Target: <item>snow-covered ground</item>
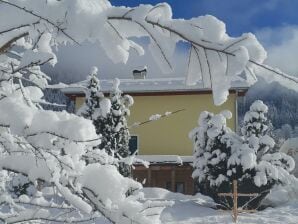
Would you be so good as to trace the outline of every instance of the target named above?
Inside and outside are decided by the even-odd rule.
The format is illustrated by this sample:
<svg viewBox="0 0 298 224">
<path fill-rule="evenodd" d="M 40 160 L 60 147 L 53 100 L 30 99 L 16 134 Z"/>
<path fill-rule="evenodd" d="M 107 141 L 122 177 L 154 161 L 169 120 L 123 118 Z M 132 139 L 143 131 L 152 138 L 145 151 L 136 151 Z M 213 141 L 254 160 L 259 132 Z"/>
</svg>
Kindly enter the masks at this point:
<svg viewBox="0 0 298 224">
<path fill-rule="evenodd" d="M 212 208 L 214 205 L 211 198 L 198 194 L 194 196 L 185 195 L 178 193 L 173 193 L 164 189 L 156 188 L 145 188 L 141 190 L 145 193 L 145 197 L 154 200 L 158 200 L 165 199 L 174 201 L 174 205 L 165 209 L 161 216 L 162 223 L 167 224 L 182 224 L 213 223 L 211 224 L 220 223 L 233 223 L 231 213 L 227 211 L 216 210 Z M 238 219 L 238 223 L 253 224 L 257 223 L 258 224 L 298 224 L 298 201 L 287 203 L 274 208 L 268 208 L 261 212 L 247 214 L 241 213 Z"/>
</svg>

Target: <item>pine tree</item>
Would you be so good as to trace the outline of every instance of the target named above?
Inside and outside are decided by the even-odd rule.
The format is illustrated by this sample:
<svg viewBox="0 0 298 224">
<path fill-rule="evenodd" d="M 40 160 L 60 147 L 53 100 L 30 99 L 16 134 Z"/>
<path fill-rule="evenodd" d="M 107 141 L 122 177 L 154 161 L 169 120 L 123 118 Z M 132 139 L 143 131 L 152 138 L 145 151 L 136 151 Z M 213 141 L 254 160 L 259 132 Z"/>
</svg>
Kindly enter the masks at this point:
<svg viewBox="0 0 298 224">
<path fill-rule="evenodd" d="M 119 79 L 115 79 L 109 98 L 105 97 L 100 90 L 99 81 L 96 77 L 96 72 L 92 72 L 88 79 L 88 83 L 85 103 L 79 111 L 79 113 L 86 118 L 92 120 L 96 130 L 96 133 L 101 136 L 101 142 L 98 148 L 106 151 L 108 154 L 113 156 L 120 161 L 118 165 L 119 172 L 125 177 L 131 176 L 131 169 L 130 165 L 127 165 L 125 159 L 130 156 L 129 145 L 129 141 L 130 135 L 127 124 L 127 118 L 130 114 L 129 108 L 133 103 L 132 97 L 128 95 L 122 95 L 122 92 L 119 88 L 120 83 Z"/>
<path fill-rule="evenodd" d="M 127 95 L 122 96 L 122 92 L 119 88 L 120 83 L 119 79 L 115 79 L 114 82 L 113 88 L 110 94 L 111 106 L 111 112 L 109 116 L 112 121 L 112 133 L 110 137 L 112 138 L 111 143 L 112 150 L 115 157 L 120 159 L 124 159 L 130 156 L 129 144 L 130 134 L 128 128 L 127 122 L 127 118 L 130 114 L 129 107 L 133 105 L 133 100 L 131 96 Z M 124 176 L 131 176 L 131 167 L 124 162 L 120 162 L 119 165 L 119 172 Z"/>
<path fill-rule="evenodd" d="M 241 130 L 242 134 L 251 147 L 255 149 L 257 156 L 258 161 L 260 161 L 263 155 L 268 152 L 272 152 L 275 144 L 274 139 L 271 137 L 272 133 L 272 126 L 271 122 L 267 118 L 268 108 L 261 100 L 257 100 L 250 106 L 250 110 L 245 114 L 244 119 L 244 124 Z"/>
<path fill-rule="evenodd" d="M 269 192 L 273 185 L 280 183 L 286 183 L 291 178 L 289 173 L 294 167 L 294 163 L 293 159 L 283 153 L 274 151 L 275 142 L 270 136 L 271 125 L 266 116 L 268 109 L 266 105 L 261 101 L 256 101 L 251 106 L 244 119 L 244 125 L 242 128 L 242 135 L 239 135 L 229 129 L 226 125 L 226 118 L 230 117 L 229 113 L 222 113 L 215 115 L 208 112 L 204 112 L 200 115 L 199 126 L 192 131 L 190 136 L 194 143 L 194 149 L 195 153 L 193 178 L 195 179 L 198 189 L 202 193 L 211 196 L 216 202 L 225 206 L 232 206 L 232 201 L 229 199 L 218 197 L 218 193 L 223 192 L 231 192 L 231 186 L 232 180 L 237 180 L 239 191 L 246 193 L 261 193 L 258 197 L 246 204 L 248 208 L 257 208 L 262 200 Z M 247 198 L 240 198 L 238 202 L 240 207 L 247 203 Z"/>
<path fill-rule="evenodd" d="M 85 102 L 82 107 L 81 107 L 77 113 L 77 114 L 82 116 L 87 119 L 94 120 L 95 116 L 97 115 L 96 111 L 98 110 L 100 105 L 99 104 L 100 102 L 104 97 L 103 93 L 100 90 L 100 83 L 97 77 L 96 77 L 98 70 L 96 67 L 93 67 L 91 71 L 89 76 L 87 78 L 87 86 L 85 90 Z"/>
<path fill-rule="evenodd" d="M 204 194 L 211 196 L 213 198 L 217 198 L 218 189 L 221 184 L 225 183 L 229 183 L 230 179 L 227 175 L 227 160 L 231 154 L 231 150 L 229 145 L 224 137 L 227 135 L 232 134 L 231 130 L 226 126 L 226 118 L 231 116 L 226 111 L 216 115 L 215 115 L 206 111 L 201 113 L 199 120 L 199 127 L 195 129 L 190 133 L 190 137 L 194 143 L 194 155 L 195 159 L 194 164 L 194 171 L 192 175 L 196 182 L 199 191 Z"/>
<path fill-rule="evenodd" d="M 244 121 L 244 125 L 241 130 L 245 143 L 254 150 L 256 157 L 255 175 L 253 176 L 254 180 L 254 184 L 259 187 L 263 186 L 269 188 L 275 184 L 280 181 L 278 176 L 275 174 L 271 174 L 271 172 L 275 172 L 274 169 L 282 168 L 286 171 L 289 172 L 293 169 L 294 165 L 294 161 L 289 157 L 283 153 L 280 153 L 272 136 L 273 135 L 271 122 L 267 118 L 268 108 L 261 100 L 257 100 L 250 106 L 250 110 L 245 114 Z"/>
</svg>

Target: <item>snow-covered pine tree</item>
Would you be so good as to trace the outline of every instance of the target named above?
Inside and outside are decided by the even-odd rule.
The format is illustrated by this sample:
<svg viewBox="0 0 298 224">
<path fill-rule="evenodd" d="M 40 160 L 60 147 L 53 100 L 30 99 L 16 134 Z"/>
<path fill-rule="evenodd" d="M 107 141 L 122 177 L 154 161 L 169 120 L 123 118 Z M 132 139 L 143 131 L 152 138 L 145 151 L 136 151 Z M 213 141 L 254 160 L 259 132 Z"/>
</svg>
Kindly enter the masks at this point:
<svg viewBox="0 0 298 224">
<path fill-rule="evenodd" d="M 261 100 L 257 100 L 250 106 L 250 110 L 245 114 L 244 119 L 244 124 L 241 130 L 243 136 L 247 140 L 251 147 L 256 148 L 257 158 L 259 161 L 263 154 L 267 152 L 268 150 L 272 151 L 275 144 L 274 139 L 270 137 L 272 129 L 272 124 L 267 118 L 268 108 Z"/>
<path fill-rule="evenodd" d="M 256 157 L 256 173 L 254 177 L 254 184 L 259 187 L 261 186 L 272 185 L 278 182 L 283 176 L 278 176 L 271 166 L 273 165 L 276 169 L 282 168 L 289 173 L 295 166 L 294 161 L 290 157 L 285 154 L 280 152 L 276 152 L 274 139 L 270 136 L 272 135 L 271 128 L 272 127 L 271 122 L 267 118 L 268 108 L 261 100 L 257 100 L 250 106 L 250 110 L 245 114 L 244 121 L 244 125 L 241 130 L 245 142 L 254 150 Z"/>
<path fill-rule="evenodd" d="M 119 171 L 122 175 L 126 177 L 131 176 L 131 166 L 126 164 L 125 159 L 130 155 L 129 146 L 129 142 L 130 134 L 128 129 L 126 117 L 130 115 L 129 107 L 133 105 L 133 100 L 131 96 L 126 95 L 122 96 L 122 91 L 119 89 L 120 81 L 119 79 L 114 79 L 113 87 L 110 93 L 110 99 L 104 98 L 100 101 L 100 107 L 109 107 L 110 109 L 108 113 L 102 113 L 97 116 L 94 120 L 94 124 L 97 131 L 102 137 L 102 141 L 99 147 L 105 150 L 108 154 L 113 156 L 121 161 L 118 167 Z"/>
<path fill-rule="evenodd" d="M 94 120 L 95 113 L 98 108 L 99 108 L 99 104 L 100 100 L 104 97 L 103 93 L 100 90 L 100 82 L 98 78 L 96 76 L 98 71 L 97 67 L 93 67 L 91 70 L 90 75 L 88 75 L 87 80 L 87 86 L 85 90 L 85 102 L 82 107 L 81 107 L 77 113 L 78 115 L 82 116 L 87 119 L 92 120 Z"/>
<path fill-rule="evenodd" d="M 193 177 L 195 180 L 199 191 L 204 194 L 211 196 L 215 201 L 225 206 L 232 206 L 232 201 L 228 198 L 217 197 L 219 192 L 231 192 L 231 186 L 232 180 L 237 180 L 239 191 L 246 193 L 261 193 L 257 198 L 247 203 L 247 198 L 238 198 L 239 207 L 245 205 L 249 208 L 258 208 L 262 200 L 269 192 L 273 185 L 280 183 L 288 183 L 293 178 L 289 173 L 295 166 L 293 159 L 283 153 L 273 152 L 274 140 L 269 136 L 270 124 L 266 117 L 268 107 L 261 101 L 255 101 L 245 116 L 245 124 L 242 130 L 243 135 L 239 135 L 229 129 L 226 125 L 226 118 L 230 118 L 230 114 L 226 112 L 215 115 L 208 112 L 204 112 L 200 115 L 199 126 L 192 131 L 190 136 L 194 143 L 194 156 L 195 156 Z"/>
<path fill-rule="evenodd" d="M 229 185 L 230 179 L 227 175 L 227 161 L 231 154 L 231 149 L 227 141 L 224 141 L 224 137 L 234 133 L 226 126 L 226 118 L 230 118 L 231 114 L 225 111 L 215 115 L 212 113 L 205 111 L 200 114 L 198 122 L 199 126 L 191 131 L 189 135 L 194 144 L 194 171 L 192 175 L 196 182 L 197 190 L 204 194 L 212 197 L 216 201 L 223 204 L 217 194 L 223 186 Z"/>
<path fill-rule="evenodd" d="M 130 156 L 129 144 L 130 134 L 128 129 L 127 120 L 127 116 L 131 115 L 129 109 L 133 104 L 133 98 L 128 95 L 122 95 L 122 91 L 119 88 L 120 80 L 115 78 L 112 91 L 110 92 L 111 110 L 110 116 L 112 121 L 113 128 L 111 129 L 113 133 L 109 136 L 113 139 L 111 139 L 111 149 L 114 153 L 115 157 L 121 160 L 124 159 L 124 161 L 119 163 L 119 171 L 122 175 L 127 177 L 131 175 L 131 166 L 125 163 L 125 158 Z"/>
<path fill-rule="evenodd" d="M 98 148 L 103 149 L 110 155 L 111 155 L 121 162 L 116 163 L 120 173 L 126 177 L 131 176 L 131 166 L 126 164 L 126 158 L 130 156 L 129 145 L 129 141 L 130 135 L 127 124 L 127 118 L 130 114 L 129 108 L 133 103 L 133 98 L 128 95 L 122 95 L 122 91 L 119 89 L 120 81 L 119 79 L 115 79 L 109 98 L 105 97 L 103 93 L 100 90 L 99 80 L 96 77 L 97 68 L 93 70 L 87 80 L 88 80 L 85 103 L 80 109 L 78 113 L 79 114 L 88 119 L 92 120 L 96 130 L 96 133 L 101 136 L 101 142 Z"/>
</svg>

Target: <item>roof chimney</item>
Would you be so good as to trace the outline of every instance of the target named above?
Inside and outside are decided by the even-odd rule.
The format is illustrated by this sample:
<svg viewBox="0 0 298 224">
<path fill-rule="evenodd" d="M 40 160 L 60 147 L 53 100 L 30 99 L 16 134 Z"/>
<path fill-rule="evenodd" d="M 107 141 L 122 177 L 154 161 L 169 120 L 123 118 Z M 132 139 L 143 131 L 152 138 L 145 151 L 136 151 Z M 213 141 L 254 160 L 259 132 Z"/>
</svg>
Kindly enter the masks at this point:
<svg viewBox="0 0 298 224">
<path fill-rule="evenodd" d="M 141 67 L 133 70 L 133 78 L 136 79 L 145 79 L 147 74 L 147 66 L 143 66 L 145 67 Z"/>
</svg>

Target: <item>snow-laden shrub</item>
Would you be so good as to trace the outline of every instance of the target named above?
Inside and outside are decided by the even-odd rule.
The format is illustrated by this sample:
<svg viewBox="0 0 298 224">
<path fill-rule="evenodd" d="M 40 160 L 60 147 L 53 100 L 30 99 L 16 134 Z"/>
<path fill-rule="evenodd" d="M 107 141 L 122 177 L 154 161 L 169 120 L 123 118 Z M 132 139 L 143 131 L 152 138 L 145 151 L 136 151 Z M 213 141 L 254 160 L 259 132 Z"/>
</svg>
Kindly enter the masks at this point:
<svg viewBox="0 0 298 224">
<path fill-rule="evenodd" d="M 269 192 L 273 185 L 277 183 L 286 183 L 290 178 L 289 172 L 294 169 L 295 164 L 292 158 L 283 153 L 272 151 L 275 144 L 273 139 L 269 136 L 269 128 L 270 124 L 267 120 L 266 115 L 268 108 L 262 101 L 256 101 L 251 105 L 250 110 L 246 114 L 241 136 L 237 134 L 227 127 L 226 119 L 232 117 L 225 111 L 215 115 L 206 111 L 201 113 L 199 120 L 199 126 L 189 134 L 194 144 L 194 171 L 192 175 L 196 182 L 199 191 L 212 197 L 220 204 L 231 206 L 231 199 L 218 197 L 218 193 L 225 192 L 231 192 L 231 186 L 232 180 L 238 180 L 239 191 L 243 193 L 260 193 L 260 196 L 248 203 L 246 207 L 258 207 L 260 202 Z M 239 206 L 243 206 L 249 198 L 239 198 Z"/>
</svg>

